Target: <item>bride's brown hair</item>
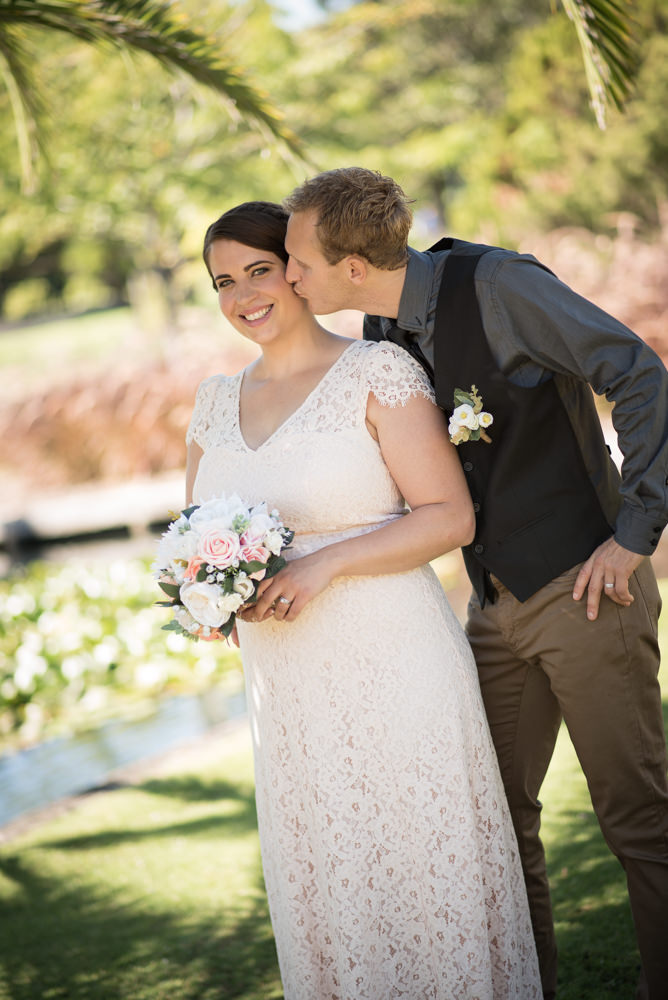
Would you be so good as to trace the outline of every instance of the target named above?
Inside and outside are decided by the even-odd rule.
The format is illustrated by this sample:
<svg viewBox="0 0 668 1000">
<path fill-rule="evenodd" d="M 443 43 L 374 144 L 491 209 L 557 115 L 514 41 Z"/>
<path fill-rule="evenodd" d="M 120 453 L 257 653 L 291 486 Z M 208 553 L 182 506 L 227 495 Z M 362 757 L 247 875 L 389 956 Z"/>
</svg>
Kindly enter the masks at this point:
<svg viewBox="0 0 668 1000">
<path fill-rule="evenodd" d="M 261 201 L 249 201 L 241 204 L 227 211 L 208 227 L 204 238 L 203 255 L 205 264 L 213 282 L 213 276 L 209 264 L 209 256 L 213 243 L 219 240 L 231 240 L 250 247 L 273 253 L 287 265 L 288 255 L 284 246 L 288 217 L 288 213 L 277 203 Z M 217 290 L 214 282 L 213 287 Z"/>
</svg>

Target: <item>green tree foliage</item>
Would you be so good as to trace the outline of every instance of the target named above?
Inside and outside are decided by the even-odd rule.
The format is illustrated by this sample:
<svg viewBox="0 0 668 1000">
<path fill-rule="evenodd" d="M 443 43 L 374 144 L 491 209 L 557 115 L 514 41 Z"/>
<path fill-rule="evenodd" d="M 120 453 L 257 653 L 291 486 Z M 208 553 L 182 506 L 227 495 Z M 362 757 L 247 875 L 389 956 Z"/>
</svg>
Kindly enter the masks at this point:
<svg viewBox="0 0 668 1000">
<path fill-rule="evenodd" d="M 639 75 L 625 114 L 609 111 L 607 129 L 601 132 L 592 116 L 587 82 L 570 20 L 564 10 L 552 12 L 542 0 L 488 4 L 470 0 L 426 0 L 410 5 L 388 0 L 382 3 L 361 2 L 305 33 L 300 60 L 290 68 L 287 86 L 297 99 L 284 98 L 290 117 L 317 159 L 327 167 L 355 161 L 394 174 L 417 201 L 418 223 L 429 219 L 438 231 L 446 229 L 513 244 L 529 228 L 575 223 L 599 230 L 610 224 L 608 214 L 625 210 L 636 211 L 648 229 L 658 225 L 661 203 L 668 198 L 662 137 L 666 132 L 667 105 L 661 106 L 666 0 L 638 0 L 635 10 Z M 599 22 L 606 31 L 602 5 L 596 5 Z"/>
<path fill-rule="evenodd" d="M 244 72 L 225 54 L 220 40 L 193 29 L 184 13 L 174 12 L 169 4 L 154 0 L 50 0 L 0 0 L 0 72 L 10 95 L 17 129 L 24 176 L 31 172 L 29 128 L 43 117 L 46 101 L 35 67 L 40 63 L 32 57 L 30 37 L 37 30 L 60 33 L 97 45 L 110 43 L 122 51 L 147 53 L 167 69 L 181 71 L 194 80 L 218 92 L 235 111 L 252 119 L 259 127 L 267 129 L 294 150 L 298 149 L 297 137 L 284 126 L 279 113 L 261 92 L 250 83 Z"/>
<path fill-rule="evenodd" d="M 44 32 L 40 74 L 43 88 L 58 99 L 48 143 L 48 157 L 36 162 L 37 192 L 29 198 L 21 197 L 19 173 L 10 148 L 0 151 L 3 170 L 0 179 L 0 203 L 8 208 L 0 216 L 0 268 L 9 297 L 5 313 L 11 318 L 40 298 L 44 307 L 84 308 L 132 298 L 154 314 L 152 322 L 158 326 L 182 297 L 180 282 L 185 262 L 198 257 L 203 229 L 213 216 L 238 200 L 242 189 L 251 196 L 271 196 L 272 174 L 280 178 L 274 193 L 278 198 L 294 181 L 294 173 L 278 144 L 238 113 L 234 113 L 183 77 L 168 77 L 150 57 L 135 57 L 131 63 L 111 56 L 110 51 Z M 218 3 L 206 21 L 215 37 L 222 37 L 234 63 L 248 50 L 261 48 L 283 58 L 289 38 L 273 26 L 266 5 L 232 7 Z M 0 124 L 12 121 L 8 95 L 0 92 Z M 13 283 L 28 276 L 28 291 L 13 291 Z"/>
<path fill-rule="evenodd" d="M 658 228 L 668 196 L 668 145 L 665 140 L 668 117 L 668 39 L 665 33 L 668 3 L 649 1 L 638 12 L 638 29 L 642 41 L 641 58 L 633 96 L 628 99 L 624 113 L 611 111 L 606 130 L 601 132 L 592 122 L 586 108 L 587 95 L 577 52 L 572 49 L 571 27 L 564 16 L 530 28 L 520 35 L 506 65 L 502 84 L 505 94 L 504 106 L 488 120 L 488 135 L 468 163 L 468 185 L 459 192 L 453 207 L 452 224 L 462 229 L 476 228 L 484 218 L 495 237 L 512 242 L 528 229 L 545 229 L 566 225 L 580 225 L 595 231 L 614 229 L 614 216 L 621 212 L 633 212 L 646 232 Z"/>
<path fill-rule="evenodd" d="M 357 162 L 395 175 L 416 201 L 417 243 L 446 231 L 514 244 L 526 230 L 570 223 L 605 230 L 613 213 L 633 211 L 648 229 L 658 226 L 662 204 L 668 200 L 666 27 L 668 0 L 636 0 L 634 29 L 638 42 L 638 77 L 624 114 L 611 110 L 605 132 L 596 126 L 571 20 L 544 0 L 423 0 L 371 0 L 335 6 L 317 26 L 288 32 L 277 26 L 270 0 L 179 0 L 169 9 L 205 26 L 232 65 L 243 64 L 300 136 L 311 162 L 296 167 L 283 158 L 276 143 L 251 125 L 244 114 L 232 116 L 211 93 L 183 74 L 168 76 L 149 54 L 120 59 L 108 46 L 92 46 L 49 29 L 33 29 L 34 60 L 55 112 L 48 145 L 50 159 L 37 161 L 35 195 L 22 198 L 15 144 L 0 145 L 0 279 L 5 285 L 4 316 L 14 319 L 39 307 L 84 308 L 132 298 L 160 323 L 194 287 L 203 288 L 199 245 L 206 223 L 235 202 L 256 197 L 279 199 L 301 179 L 316 170 Z M 0 128 L 13 132 L 11 92 L 0 88 Z M 619 1 L 591 6 L 594 13 L 623 6 Z"/>
</svg>

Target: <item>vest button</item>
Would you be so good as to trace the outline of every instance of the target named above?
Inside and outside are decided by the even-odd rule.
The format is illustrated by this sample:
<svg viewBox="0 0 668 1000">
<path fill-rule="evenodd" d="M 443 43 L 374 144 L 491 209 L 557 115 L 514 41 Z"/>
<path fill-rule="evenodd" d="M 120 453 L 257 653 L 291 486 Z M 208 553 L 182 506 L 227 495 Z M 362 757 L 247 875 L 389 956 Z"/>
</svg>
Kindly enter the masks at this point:
<svg viewBox="0 0 668 1000">
<path fill-rule="evenodd" d="M 470 472 L 474 469 L 473 463 L 469 461 L 465 461 L 463 464 L 463 468 L 465 472 Z"/>
<path fill-rule="evenodd" d="M 482 554 L 484 551 L 484 547 L 483 545 L 478 543 L 474 547 L 474 552 L 477 554 Z"/>
<path fill-rule="evenodd" d="M 481 504 L 477 502 L 473 502 L 473 509 L 475 513 L 478 513 L 481 509 Z"/>
</svg>

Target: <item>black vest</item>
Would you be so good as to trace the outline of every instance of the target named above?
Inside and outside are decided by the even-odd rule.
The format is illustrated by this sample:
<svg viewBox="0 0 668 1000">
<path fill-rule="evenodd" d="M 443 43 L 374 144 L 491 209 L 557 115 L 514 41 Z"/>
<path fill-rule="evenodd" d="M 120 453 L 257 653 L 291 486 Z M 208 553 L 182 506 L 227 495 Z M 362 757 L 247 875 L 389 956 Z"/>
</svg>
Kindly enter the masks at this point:
<svg viewBox="0 0 668 1000">
<path fill-rule="evenodd" d="M 437 403 L 449 415 L 453 412 L 455 387 L 468 392 L 476 385 L 485 409 L 495 419 L 488 431 L 493 443 L 468 441 L 457 446 L 476 511 L 476 533 L 473 543 L 462 550 L 471 581 L 482 604 L 496 595 L 488 574 L 492 573 L 522 602 L 551 580 L 586 558 L 614 530 L 589 476 L 575 434 L 553 378 L 531 389 L 511 384 L 496 364 L 485 336 L 475 290 L 474 273 L 480 257 L 493 248 L 447 239 L 430 248 L 435 251 L 451 248 L 445 267 L 436 310 L 434 344 L 434 378 Z M 584 381 L 576 383 L 578 419 L 586 435 L 599 442 L 611 467 L 600 488 L 608 514 L 619 507 L 619 476 L 607 452 L 590 389 Z"/>
</svg>

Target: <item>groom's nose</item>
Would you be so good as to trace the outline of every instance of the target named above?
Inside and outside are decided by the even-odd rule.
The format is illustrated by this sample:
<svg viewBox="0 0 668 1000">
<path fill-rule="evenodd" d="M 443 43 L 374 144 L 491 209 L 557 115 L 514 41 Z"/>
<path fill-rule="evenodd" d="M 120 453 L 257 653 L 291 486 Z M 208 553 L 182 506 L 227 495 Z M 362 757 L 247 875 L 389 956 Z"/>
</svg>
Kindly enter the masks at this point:
<svg viewBox="0 0 668 1000">
<path fill-rule="evenodd" d="M 285 276 L 287 281 L 292 284 L 296 283 L 300 279 L 299 269 L 292 257 L 288 257 L 288 263 L 287 261 Z"/>
</svg>

